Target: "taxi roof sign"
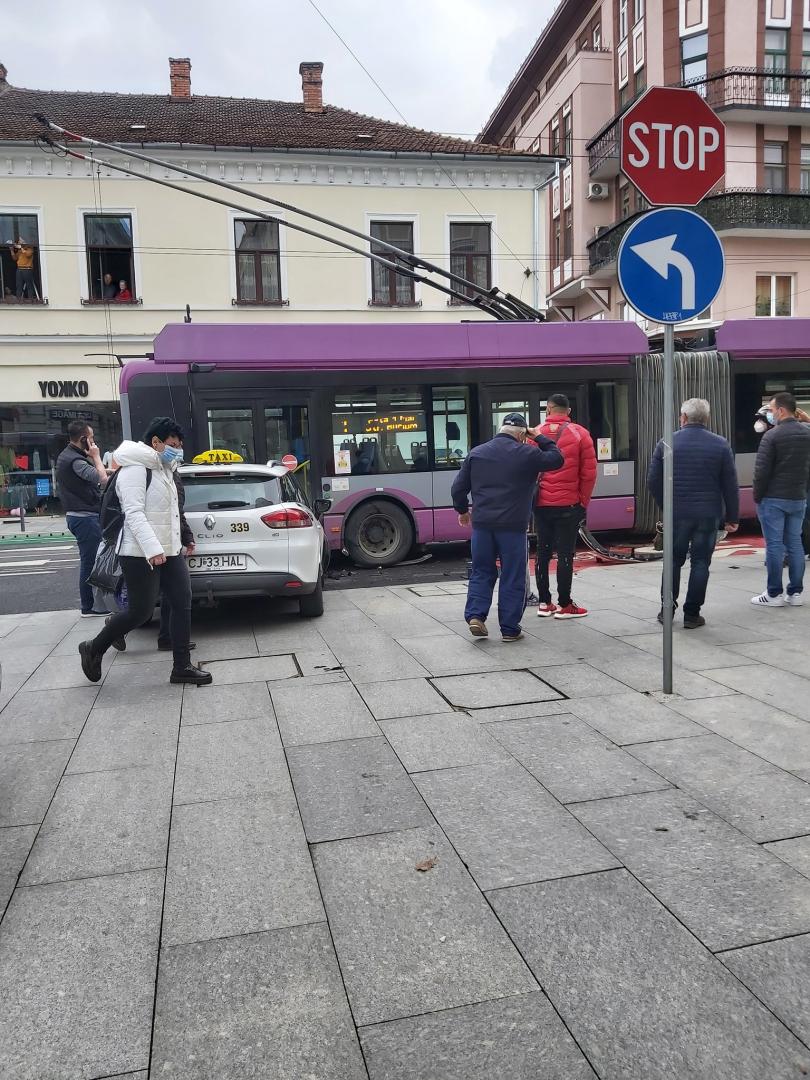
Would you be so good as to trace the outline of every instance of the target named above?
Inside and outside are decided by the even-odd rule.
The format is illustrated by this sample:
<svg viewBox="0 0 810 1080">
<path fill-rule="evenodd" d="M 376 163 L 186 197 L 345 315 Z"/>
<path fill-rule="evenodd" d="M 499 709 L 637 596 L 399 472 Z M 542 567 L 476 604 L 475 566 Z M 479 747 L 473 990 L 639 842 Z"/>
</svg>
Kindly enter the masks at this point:
<svg viewBox="0 0 810 1080">
<path fill-rule="evenodd" d="M 199 454 L 192 459 L 192 464 L 210 464 L 243 463 L 244 460 L 242 456 L 232 451 L 225 449 L 210 449 Z"/>
</svg>

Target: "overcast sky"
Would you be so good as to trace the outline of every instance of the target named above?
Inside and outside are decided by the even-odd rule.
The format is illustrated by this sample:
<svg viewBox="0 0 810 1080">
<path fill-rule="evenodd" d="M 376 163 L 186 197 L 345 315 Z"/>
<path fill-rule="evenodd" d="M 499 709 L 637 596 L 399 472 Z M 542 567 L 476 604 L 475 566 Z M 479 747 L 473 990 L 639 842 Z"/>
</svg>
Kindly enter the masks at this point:
<svg viewBox="0 0 810 1080">
<path fill-rule="evenodd" d="M 8 67 L 10 83 L 31 88 L 168 93 L 168 56 L 191 57 L 193 93 L 298 100 L 301 92 L 298 65 L 301 60 L 324 61 L 324 98 L 330 103 L 388 119 L 400 118 L 307 0 L 133 0 L 48 0 L 44 5 L 0 0 L 0 60 Z M 409 123 L 444 132 L 471 134 L 478 132 L 555 7 L 557 0 L 316 0 L 318 6 L 367 68 Z"/>
</svg>

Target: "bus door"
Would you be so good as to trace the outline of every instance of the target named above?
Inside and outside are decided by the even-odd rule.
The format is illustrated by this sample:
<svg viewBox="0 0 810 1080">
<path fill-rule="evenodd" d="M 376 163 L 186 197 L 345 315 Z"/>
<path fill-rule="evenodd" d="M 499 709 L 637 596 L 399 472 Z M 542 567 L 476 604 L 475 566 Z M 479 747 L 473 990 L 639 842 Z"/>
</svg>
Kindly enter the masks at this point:
<svg viewBox="0 0 810 1080">
<path fill-rule="evenodd" d="M 195 441 L 206 444 L 202 449 L 227 449 L 241 455 L 245 462 L 263 464 L 270 460 L 279 461 L 286 455 L 292 454 L 298 462 L 295 475 L 310 499 L 321 492 L 313 492 L 313 480 L 319 477 L 319 469 L 312 456 L 313 447 L 310 433 L 311 403 L 308 395 L 269 392 L 265 391 L 258 394 L 249 405 L 245 405 L 245 397 L 254 397 L 250 390 L 239 395 L 239 405 L 226 396 L 206 395 L 203 404 L 205 435 Z"/>
</svg>

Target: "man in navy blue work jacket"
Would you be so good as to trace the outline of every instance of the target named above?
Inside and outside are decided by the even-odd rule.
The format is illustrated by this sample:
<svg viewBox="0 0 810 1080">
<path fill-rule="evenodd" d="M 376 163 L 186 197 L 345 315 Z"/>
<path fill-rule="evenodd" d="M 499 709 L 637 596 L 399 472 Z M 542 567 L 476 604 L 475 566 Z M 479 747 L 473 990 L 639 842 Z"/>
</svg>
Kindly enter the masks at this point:
<svg viewBox="0 0 810 1080">
<path fill-rule="evenodd" d="M 472 494 L 472 574 L 469 582 L 465 618 L 474 637 L 484 637 L 488 634 L 486 622 L 497 577 L 497 560 L 501 559 L 498 616 L 504 642 L 518 641 L 522 636 L 520 624 L 526 600 L 527 527 L 531 513 L 534 490 L 539 473 L 561 468 L 565 460 L 553 440 L 530 428 L 522 414 L 510 413 L 505 418 L 497 435 L 488 442 L 476 447 L 469 453 L 452 485 L 452 500 L 461 525 L 470 526 L 469 498 Z"/>
<path fill-rule="evenodd" d="M 673 601 L 677 607 L 681 570 L 689 553 L 690 571 L 687 592 L 683 607 L 685 629 L 701 628 L 706 622 L 700 611 L 705 601 L 710 565 L 718 530 L 723 522 L 727 533 L 736 532 L 739 520 L 739 491 L 733 453 L 727 439 L 708 431 L 710 408 L 707 400 L 694 398 L 682 403 L 680 418 L 681 429 L 673 436 Z M 648 473 L 648 487 L 658 505 L 663 505 L 663 442 L 659 442 L 653 454 Z M 663 622 L 663 608 L 657 617 Z"/>
</svg>

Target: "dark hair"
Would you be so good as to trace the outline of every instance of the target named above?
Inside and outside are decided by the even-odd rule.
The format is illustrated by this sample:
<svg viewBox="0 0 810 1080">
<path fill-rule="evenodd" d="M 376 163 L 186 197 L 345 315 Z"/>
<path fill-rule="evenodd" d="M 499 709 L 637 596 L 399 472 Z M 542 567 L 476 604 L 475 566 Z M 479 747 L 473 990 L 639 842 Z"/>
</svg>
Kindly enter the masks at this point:
<svg viewBox="0 0 810 1080">
<path fill-rule="evenodd" d="M 567 396 L 562 393 L 554 393 L 549 396 L 548 401 L 548 405 L 554 406 L 563 409 L 568 409 L 570 406 L 570 402 Z"/>
<path fill-rule="evenodd" d="M 795 396 L 788 391 L 780 391 L 773 395 L 772 400 L 777 408 L 782 408 L 791 413 L 796 413 L 797 401 Z"/>
<path fill-rule="evenodd" d="M 165 442 L 168 437 L 175 436 L 182 441 L 184 437 L 182 429 L 172 417 L 165 416 L 161 417 L 154 417 L 150 422 L 142 437 L 143 442 L 151 446 L 152 438 L 157 437 L 161 442 Z"/>
<path fill-rule="evenodd" d="M 71 442 L 76 442 L 85 434 L 88 429 L 89 425 L 87 421 L 73 421 L 68 426 L 67 432 Z"/>
</svg>

